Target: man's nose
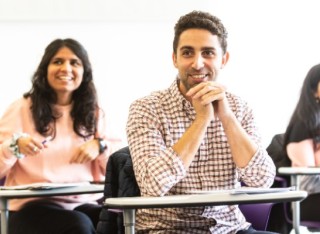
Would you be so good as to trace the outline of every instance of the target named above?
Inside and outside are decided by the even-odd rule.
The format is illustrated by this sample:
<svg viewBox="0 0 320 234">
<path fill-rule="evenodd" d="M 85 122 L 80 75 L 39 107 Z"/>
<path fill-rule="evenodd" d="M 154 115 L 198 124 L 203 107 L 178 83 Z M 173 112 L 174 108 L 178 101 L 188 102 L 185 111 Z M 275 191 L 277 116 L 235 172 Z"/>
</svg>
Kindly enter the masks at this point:
<svg viewBox="0 0 320 234">
<path fill-rule="evenodd" d="M 203 68 L 204 64 L 204 59 L 201 55 L 197 55 L 194 57 L 193 66 L 191 66 L 195 69 L 198 69 L 196 70 Z"/>
</svg>

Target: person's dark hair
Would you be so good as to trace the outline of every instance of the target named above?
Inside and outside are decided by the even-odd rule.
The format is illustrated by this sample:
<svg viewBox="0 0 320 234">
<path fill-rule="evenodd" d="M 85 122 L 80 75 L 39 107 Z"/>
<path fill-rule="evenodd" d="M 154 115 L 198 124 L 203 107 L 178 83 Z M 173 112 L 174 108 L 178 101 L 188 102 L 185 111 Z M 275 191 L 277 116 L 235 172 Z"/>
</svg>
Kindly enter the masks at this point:
<svg viewBox="0 0 320 234">
<path fill-rule="evenodd" d="M 308 129 L 306 129 L 311 135 L 313 139 L 315 145 L 320 142 L 320 105 L 319 98 L 314 97 L 316 92 L 318 88 L 318 84 L 320 81 L 320 64 L 319 64 L 312 67 L 307 74 L 302 86 L 299 99 L 297 104 L 292 115 L 285 133 L 285 142 L 284 147 L 288 144 L 291 131 L 293 127 L 296 123 L 302 123 Z"/>
<path fill-rule="evenodd" d="M 93 77 L 91 64 L 86 50 L 79 42 L 73 39 L 68 38 L 66 39 L 57 39 L 51 42 L 46 48 L 39 65 L 32 78 L 32 86 L 30 90 L 23 95 L 25 98 L 30 97 L 32 102 L 31 110 L 35 125 L 38 132 L 43 135 L 50 135 L 55 136 L 55 121 L 61 116 L 52 109 L 52 104 L 56 104 L 57 98 L 56 93 L 50 86 L 47 79 L 47 71 L 50 61 L 61 48 L 66 47 L 70 49 L 82 62 L 84 70 L 82 82 L 78 89 L 74 91 L 72 95 L 73 105 L 71 112 L 71 116 L 74 122 L 73 127 L 76 134 L 85 138 L 94 134 L 96 130 L 97 118 L 96 112 L 98 107 L 96 89 L 93 82 Z"/>
<path fill-rule="evenodd" d="M 178 41 L 179 43 L 180 36 L 185 30 L 190 29 L 203 29 L 207 30 L 218 37 L 223 53 L 226 53 L 227 49 L 227 31 L 220 19 L 214 16 L 209 13 L 200 11 L 193 11 L 179 18 L 178 22 L 175 24 L 174 31 L 173 50 L 175 54 L 177 53 Z"/>
</svg>

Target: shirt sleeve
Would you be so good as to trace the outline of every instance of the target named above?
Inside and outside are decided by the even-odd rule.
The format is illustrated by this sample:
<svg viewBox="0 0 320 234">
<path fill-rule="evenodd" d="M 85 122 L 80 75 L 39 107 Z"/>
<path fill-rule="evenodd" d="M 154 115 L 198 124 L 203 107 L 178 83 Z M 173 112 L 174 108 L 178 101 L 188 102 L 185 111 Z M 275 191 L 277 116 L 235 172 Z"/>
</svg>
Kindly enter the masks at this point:
<svg viewBox="0 0 320 234">
<path fill-rule="evenodd" d="M 246 167 L 242 168 L 237 168 L 240 178 L 240 180 L 244 182 L 246 186 L 255 187 L 269 187 L 273 184 L 276 171 L 275 165 L 272 159 L 267 152 L 265 148 L 262 147 L 261 138 L 258 127 L 257 127 L 252 109 L 246 104 L 244 104 L 243 118 L 240 120 L 241 124 L 245 130 L 254 142 L 258 145 L 258 149 Z"/>
<path fill-rule="evenodd" d="M 9 169 L 16 163 L 17 159 L 11 151 L 9 147 L 13 133 L 22 132 L 22 122 L 21 118 L 28 118 L 22 110 L 23 109 L 22 104 L 22 98 L 21 100 L 17 100 L 10 105 L 5 111 L 3 115 L 0 120 L 0 177 L 4 177 Z"/>
<path fill-rule="evenodd" d="M 160 123 L 166 121 L 163 119 L 160 121 L 160 118 L 165 118 L 165 115 L 158 114 L 156 109 L 160 110 L 162 108 L 156 108 L 154 103 L 147 103 L 142 100 L 138 100 L 130 106 L 129 115 L 127 125 L 127 135 L 136 178 L 142 194 L 153 196 L 163 196 L 179 181 L 186 176 L 186 171 L 180 158 L 172 149 L 170 140 L 166 141 L 170 143 L 165 143 L 164 138 L 170 136 L 163 136 L 163 125 Z"/>
<path fill-rule="evenodd" d="M 237 168 L 237 170 L 240 176 L 242 182 L 243 181 L 244 182 L 246 186 L 255 187 L 271 187 L 274 181 L 274 179 L 276 171 L 274 163 L 271 158 L 268 154 L 265 149 L 264 149 L 260 146 L 254 156 L 253 156 L 251 160 L 246 167 L 242 168 Z"/>
</svg>

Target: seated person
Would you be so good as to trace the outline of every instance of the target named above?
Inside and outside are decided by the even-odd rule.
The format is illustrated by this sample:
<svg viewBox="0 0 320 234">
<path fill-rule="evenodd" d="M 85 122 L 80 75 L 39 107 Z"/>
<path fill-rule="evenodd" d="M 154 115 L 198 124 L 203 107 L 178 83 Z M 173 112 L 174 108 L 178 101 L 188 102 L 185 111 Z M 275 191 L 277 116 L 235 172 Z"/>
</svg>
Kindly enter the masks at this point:
<svg viewBox="0 0 320 234">
<path fill-rule="evenodd" d="M 298 102 L 292 114 L 291 118 L 284 135 L 284 144 L 287 154 L 291 161 L 294 167 L 320 167 L 320 126 L 319 122 L 320 110 L 320 64 L 317 64 L 310 69 L 304 80 Z M 300 189 L 307 191 L 309 195 L 308 198 L 301 202 L 301 219 L 311 221 L 320 221 L 320 211 L 316 205 L 320 200 L 320 175 L 305 176 L 300 176 Z"/>
<path fill-rule="evenodd" d="M 227 32 L 221 21 L 216 17 L 208 13 L 199 11 L 194 11 L 181 17 L 175 25 L 175 33 L 173 43 L 173 63 L 178 71 L 178 76 L 168 89 L 152 93 L 151 95 L 137 100 L 131 104 L 127 125 L 127 137 L 132 157 L 135 174 L 142 196 L 159 196 L 184 194 L 191 190 L 221 190 L 237 188 L 241 186 L 240 181 L 251 187 L 270 187 L 273 183 L 275 175 L 275 167 L 273 161 L 262 146 L 260 136 L 257 129 L 252 111 L 245 101 L 239 97 L 227 91 L 223 85 L 217 80 L 219 74 L 227 63 L 229 56 L 227 49 Z M 226 234 L 271 233 L 264 231 L 257 231 L 247 222 L 237 205 L 224 205 L 188 208 L 138 209 L 136 216 L 136 233 L 221 233 Z"/>
<path fill-rule="evenodd" d="M 8 107 L 0 121 L 0 177 L 6 176 L 5 186 L 11 186 L 42 182 L 65 183 L 71 182 L 98 181 L 104 180 L 106 163 L 109 155 L 118 148 L 108 138 L 106 131 L 104 111 L 98 106 L 96 89 L 94 84 L 91 65 L 86 51 L 80 43 L 72 39 L 56 39 L 48 45 L 37 69 L 32 78 L 32 86 L 30 90 Z M 37 233 L 64 234 L 70 233 L 81 234 L 95 233 L 96 225 L 98 221 L 101 205 L 97 204 L 97 199 L 101 198 L 102 194 L 84 194 L 80 195 L 40 198 L 12 199 L 9 203 L 9 234 L 33 234 Z"/>
</svg>

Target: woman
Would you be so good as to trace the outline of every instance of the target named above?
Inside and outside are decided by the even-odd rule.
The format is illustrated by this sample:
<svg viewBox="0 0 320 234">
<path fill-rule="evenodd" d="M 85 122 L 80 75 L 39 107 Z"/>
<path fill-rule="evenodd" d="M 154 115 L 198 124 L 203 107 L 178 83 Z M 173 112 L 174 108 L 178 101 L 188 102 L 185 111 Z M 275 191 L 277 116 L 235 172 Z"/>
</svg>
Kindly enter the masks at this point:
<svg viewBox="0 0 320 234">
<path fill-rule="evenodd" d="M 285 133 L 284 139 L 284 143 L 288 155 L 294 167 L 320 167 L 320 84 L 320 64 L 319 64 L 312 67 L 309 71 L 303 83 L 298 103 L 293 113 Z M 306 190 L 309 194 L 308 198 L 301 202 L 301 219 L 320 221 L 320 211 L 315 204 L 318 204 L 320 200 L 320 175 L 315 175 L 313 176 L 301 176 L 300 189 L 302 190 Z"/>
<path fill-rule="evenodd" d="M 104 112 L 98 107 L 96 89 L 94 85 L 91 65 L 86 51 L 80 43 L 72 39 L 58 39 L 51 42 L 47 47 L 40 63 L 32 79 L 32 86 L 30 90 L 8 107 L 0 121 L 0 177 L 6 176 L 5 186 L 10 186 L 42 182 L 65 183 L 71 182 L 98 181 L 104 180 L 107 157 L 112 151 L 105 132 Z M 96 202 L 102 194 L 80 195 L 43 198 L 17 199 L 10 201 L 9 206 L 10 211 L 9 222 L 10 234 L 25 233 L 42 233 L 71 233 L 82 234 L 95 233 L 95 228 L 101 208 Z"/>
</svg>

